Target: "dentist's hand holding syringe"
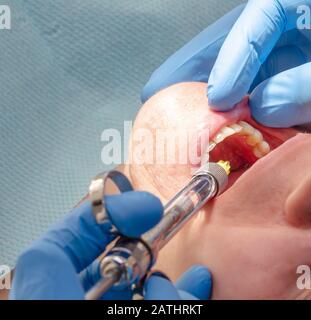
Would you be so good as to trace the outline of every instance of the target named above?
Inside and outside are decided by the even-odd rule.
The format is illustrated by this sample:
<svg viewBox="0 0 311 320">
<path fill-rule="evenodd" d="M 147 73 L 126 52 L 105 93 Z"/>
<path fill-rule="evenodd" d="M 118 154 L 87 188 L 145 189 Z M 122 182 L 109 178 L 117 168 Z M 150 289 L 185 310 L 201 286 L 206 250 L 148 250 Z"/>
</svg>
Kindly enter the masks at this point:
<svg viewBox="0 0 311 320">
<path fill-rule="evenodd" d="M 23 252 L 17 262 L 13 280 L 13 285 L 10 295 L 10 299 L 84 299 L 86 292 L 101 278 L 98 258 L 113 239 L 109 231 L 112 223 L 123 235 L 131 237 L 138 237 L 158 223 L 163 216 L 163 207 L 159 199 L 149 193 L 132 191 L 118 195 L 106 196 L 105 200 L 110 219 L 106 224 L 100 225 L 96 222 L 90 201 L 86 201 L 78 206 L 61 221 L 53 227 L 44 235 Z M 211 288 L 211 275 L 205 267 L 197 265 L 188 270 L 180 280 L 174 285 L 161 273 L 153 273 L 144 284 L 144 299 L 209 299 Z M 127 287 L 122 290 L 110 290 L 101 298 L 106 299 L 131 299 L 133 292 Z"/>
</svg>

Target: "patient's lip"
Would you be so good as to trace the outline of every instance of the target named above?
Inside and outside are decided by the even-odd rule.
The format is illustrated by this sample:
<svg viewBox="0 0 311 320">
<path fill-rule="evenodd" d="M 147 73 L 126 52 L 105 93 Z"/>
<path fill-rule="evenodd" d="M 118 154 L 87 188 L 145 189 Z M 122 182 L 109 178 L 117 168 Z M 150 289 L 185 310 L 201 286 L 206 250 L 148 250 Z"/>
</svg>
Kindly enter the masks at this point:
<svg viewBox="0 0 311 320">
<path fill-rule="evenodd" d="M 217 133 L 221 128 L 237 123 L 238 121 L 250 118 L 250 111 L 248 105 L 248 99 L 246 98 L 239 103 L 230 111 L 226 112 L 217 112 L 210 110 L 209 115 L 202 124 L 200 129 L 202 137 L 207 134 L 211 140 Z"/>
</svg>

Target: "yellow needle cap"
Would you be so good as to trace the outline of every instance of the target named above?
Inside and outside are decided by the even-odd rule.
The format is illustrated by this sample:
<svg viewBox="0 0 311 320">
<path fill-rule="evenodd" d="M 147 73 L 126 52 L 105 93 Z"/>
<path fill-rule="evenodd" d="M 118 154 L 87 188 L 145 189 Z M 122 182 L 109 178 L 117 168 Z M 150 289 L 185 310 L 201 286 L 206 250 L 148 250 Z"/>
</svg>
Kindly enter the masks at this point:
<svg viewBox="0 0 311 320">
<path fill-rule="evenodd" d="M 231 168 L 230 163 L 229 161 L 225 161 L 221 160 L 216 163 L 221 166 L 225 171 L 228 176 L 229 176 Z"/>
</svg>

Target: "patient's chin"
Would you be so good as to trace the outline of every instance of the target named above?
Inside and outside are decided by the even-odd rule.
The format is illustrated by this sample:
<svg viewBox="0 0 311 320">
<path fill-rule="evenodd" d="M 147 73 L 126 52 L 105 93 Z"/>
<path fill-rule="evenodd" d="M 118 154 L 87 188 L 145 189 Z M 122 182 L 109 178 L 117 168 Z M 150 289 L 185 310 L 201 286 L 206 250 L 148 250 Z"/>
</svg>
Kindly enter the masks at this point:
<svg viewBox="0 0 311 320">
<path fill-rule="evenodd" d="M 293 172 L 295 167 L 302 167 L 311 162 L 311 156 L 306 157 L 299 151 L 311 148 L 311 139 L 297 139 L 297 155 L 293 156 L 284 146 L 284 155 L 289 161 L 283 164 L 279 177 L 272 180 L 270 172 L 276 172 L 275 167 L 279 167 L 277 160 L 270 161 L 265 170 L 258 165 L 257 176 L 269 180 L 270 191 L 265 187 L 259 188 L 249 175 L 222 196 L 199 212 L 171 241 L 161 252 L 155 267 L 165 272 L 172 280 L 176 280 L 185 270 L 194 264 L 204 264 L 210 268 L 214 281 L 212 299 L 279 299 L 308 298 L 311 291 L 297 288 L 297 268 L 301 265 L 311 265 L 311 255 L 305 254 L 311 251 L 311 233 L 309 228 L 302 229 L 286 223 L 283 212 L 284 204 L 293 187 L 297 184 L 297 175 L 288 178 L 287 172 Z M 175 85 L 160 92 L 146 102 L 140 111 L 134 124 L 133 133 L 137 130 L 148 128 L 154 138 L 158 129 L 167 130 L 173 134 L 186 128 L 190 130 L 195 124 L 199 126 L 203 119 L 209 115 L 208 104 L 206 97 L 206 84 L 198 83 L 188 83 Z M 138 143 L 132 136 L 130 147 L 130 164 L 126 167 L 135 189 L 150 191 L 159 196 L 164 203 L 180 189 L 191 178 L 191 166 L 187 164 L 175 164 L 157 162 L 155 158 L 139 162 L 133 152 Z M 157 154 L 153 146 L 149 153 Z M 272 190 L 275 197 L 271 197 Z"/>
</svg>

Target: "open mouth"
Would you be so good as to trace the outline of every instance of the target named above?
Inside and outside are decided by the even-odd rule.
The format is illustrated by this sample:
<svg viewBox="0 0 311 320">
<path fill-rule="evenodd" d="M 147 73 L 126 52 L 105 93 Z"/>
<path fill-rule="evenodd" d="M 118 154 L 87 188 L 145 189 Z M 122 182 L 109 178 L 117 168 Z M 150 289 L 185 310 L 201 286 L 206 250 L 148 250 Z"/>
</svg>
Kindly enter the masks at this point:
<svg viewBox="0 0 311 320">
<path fill-rule="evenodd" d="M 227 119 L 215 130 L 209 130 L 209 144 L 203 147 L 201 154 L 201 165 L 207 161 L 216 162 L 220 160 L 229 161 L 231 166 L 231 174 L 229 178 L 229 186 L 233 184 L 238 178 L 256 162 L 271 153 L 286 141 L 294 136 L 300 131 L 291 128 L 287 129 L 277 129 L 265 127 L 259 124 L 252 119 L 249 112 L 245 112 L 245 104 L 242 108 L 243 112 L 240 112 L 238 116 L 235 114 L 233 118 L 229 113 L 223 118 Z"/>
</svg>

